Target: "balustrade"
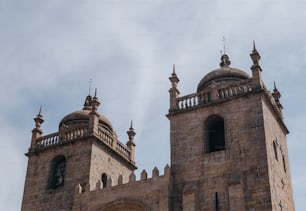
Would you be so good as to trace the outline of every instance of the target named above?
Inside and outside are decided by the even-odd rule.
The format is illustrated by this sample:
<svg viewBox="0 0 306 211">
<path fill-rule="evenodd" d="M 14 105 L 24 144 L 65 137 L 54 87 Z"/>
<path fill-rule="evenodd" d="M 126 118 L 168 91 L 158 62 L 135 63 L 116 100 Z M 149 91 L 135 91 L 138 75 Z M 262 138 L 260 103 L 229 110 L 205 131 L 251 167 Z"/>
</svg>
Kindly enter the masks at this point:
<svg viewBox="0 0 306 211">
<path fill-rule="evenodd" d="M 179 110 L 181 110 L 197 106 L 203 104 L 205 104 L 210 102 L 210 93 L 206 92 L 199 92 L 201 93 L 196 93 L 181 97 L 177 99 L 177 103 Z"/>
<path fill-rule="evenodd" d="M 211 102 L 211 93 L 209 92 L 198 92 L 200 93 L 195 93 L 181 97 L 177 98 L 177 102 L 178 110 L 182 110 L 190 108 L 209 103 Z M 236 96 L 247 93 L 252 91 L 252 87 L 250 82 L 248 80 L 246 83 L 225 87 L 217 90 L 217 100 L 221 100 L 235 96 Z"/>
<path fill-rule="evenodd" d="M 79 138 L 89 135 L 88 133 L 88 129 L 86 128 L 76 128 L 65 132 L 62 137 L 59 137 L 59 133 L 54 133 L 38 138 L 36 141 L 37 146 L 39 149 L 57 145 L 61 143 L 67 142 Z M 108 131 L 101 127 L 98 130 L 98 138 L 104 143 L 117 152 L 122 156 L 129 160 L 131 152 L 127 146 L 122 143 Z"/>
<path fill-rule="evenodd" d="M 59 140 L 59 138 L 58 133 L 51 133 L 53 134 L 49 134 L 49 135 L 38 138 L 37 143 L 36 141 L 37 145 L 38 148 L 42 148 L 58 144 Z"/>
<path fill-rule="evenodd" d="M 130 157 L 130 150 L 124 145 L 120 142 L 118 141 L 116 145 L 116 151 L 118 152 L 125 157 L 129 159 Z"/>
<path fill-rule="evenodd" d="M 235 86 L 231 86 L 223 88 L 218 90 L 218 98 L 221 99 L 225 99 L 230 97 L 239 95 L 253 91 L 252 90 L 252 88 L 250 84 L 248 83 L 244 83 L 246 84 L 242 84 Z"/>
</svg>

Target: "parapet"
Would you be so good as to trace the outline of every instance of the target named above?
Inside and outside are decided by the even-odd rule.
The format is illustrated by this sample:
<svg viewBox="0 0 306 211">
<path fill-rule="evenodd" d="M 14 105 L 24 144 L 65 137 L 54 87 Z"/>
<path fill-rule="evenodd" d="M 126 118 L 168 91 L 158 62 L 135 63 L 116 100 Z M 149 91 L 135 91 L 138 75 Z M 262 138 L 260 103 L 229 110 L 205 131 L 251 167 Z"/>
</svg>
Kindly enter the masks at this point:
<svg viewBox="0 0 306 211">
<path fill-rule="evenodd" d="M 116 185 L 112 185 L 113 178 L 109 177 L 107 183 L 106 187 L 103 188 L 100 180 L 99 179 L 94 187 L 92 187 L 86 183 L 86 185 L 78 184 L 76 188 L 75 194 L 81 194 L 86 192 L 99 191 L 110 191 L 116 189 L 121 189 L 121 188 L 133 186 L 135 183 L 136 187 L 138 183 L 159 183 L 160 181 L 164 181 L 168 182 L 170 178 L 170 166 L 167 164 L 164 168 L 164 173 L 163 175 L 159 175 L 159 170 L 156 166 L 152 171 L 152 177 L 148 179 L 148 174 L 146 170 L 143 170 L 140 174 L 140 178 L 138 181 L 136 178 L 136 174 L 135 176 L 134 172 L 130 174 L 129 179 L 127 183 L 123 183 L 123 176 L 121 175 L 117 178 L 115 179 L 118 181 Z"/>
</svg>

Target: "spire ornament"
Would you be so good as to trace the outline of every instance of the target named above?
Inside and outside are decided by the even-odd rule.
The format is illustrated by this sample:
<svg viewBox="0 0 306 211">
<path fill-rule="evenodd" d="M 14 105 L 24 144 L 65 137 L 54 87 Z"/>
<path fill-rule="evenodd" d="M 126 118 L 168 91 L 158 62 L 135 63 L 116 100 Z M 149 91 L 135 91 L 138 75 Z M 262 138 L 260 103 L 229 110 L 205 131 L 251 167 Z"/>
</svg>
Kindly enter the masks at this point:
<svg viewBox="0 0 306 211">
<path fill-rule="evenodd" d="M 274 81 L 274 87 L 272 95 L 277 105 L 280 109 L 283 109 L 283 107 L 280 102 L 281 95 L 279 91 L 276 86 L 276 84 Z"/>
<path fill-rule="evenodd" d="M 35 128 L 32 131 L 32 136 L 31 147 L 34 147 L 36 143 L 35 140 L 40 137 L 41 137 L 42 133 L 43 133 L 41 129 L 41 125 L 44 121 L 42 114 L 42 108 L 41 105 L 39 111 L 37 115 L 34 119 L 35 124 Z"/>
<path fill-rule="evenodd" d="M 255 45 L 255 41 L 253 41 L 253 49 L 251 54 L 250 55 L 253 62 L 253 66 L 251 67 L 255 66 L 254 67 L 257 65 L 259 65 L 259 61 L 261 58 L 261 57 L 257 50 Z"/>
<path fill-rule="evenodd" d="M 36 129 L 40 130 L 41 126 L 41 125 L 44 121 L 42 114 L 42 107 L 41 105 L 39 111 L 37 115 L 34 119 L 35 125 L 35 129 Z"/>
<path fill-rule="evenodd" d="M 175 64 L 173 64 L 173 70 L 171 76 L 170 75 L 169 79 L 171 83 L 171 87 L 169 91 L 170 95 L 170 109 L 168 110 L 176 110 L 178 107 L 177 102 L 177 98 L 178 98 L 180 93 L 178 89 L 177 90 L 177 85 L 179 82 L 180 81 L 176 74 L 175 69 Z"/>
<path fill-rule="evenodd" d="M 94 112 L 94 114 L 97 110 L 100 104 L 99 100 L 97 96 L 97 88 L 95 88 L 95 93 L 93 98 L 91 102 L 92 112 Z"/>
<path fill-rule="evenodd" d="M 219 65 L 221 66 L 219 67 L 230 67 L 228 66 L 232 63 L 231 62 L 228 55 L 224 53 L 221 57 L 221 61 Z"/>
</svg>

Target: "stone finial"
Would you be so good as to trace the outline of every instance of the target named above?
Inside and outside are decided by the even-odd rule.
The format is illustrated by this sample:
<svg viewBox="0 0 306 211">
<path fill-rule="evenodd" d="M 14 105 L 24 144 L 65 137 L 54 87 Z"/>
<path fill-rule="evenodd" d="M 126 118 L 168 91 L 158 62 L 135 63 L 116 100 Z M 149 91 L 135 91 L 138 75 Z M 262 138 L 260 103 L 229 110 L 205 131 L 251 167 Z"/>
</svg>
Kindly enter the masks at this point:
<svg viewBox="0 0 306 211">
<path fill-rule="evenodd" d="M 35 128 L 32 131 L 32 138 L 31 147 L 34 147 L 35 143 L 34 139 L 41 137 L 42 133 L 43 133 L 41 129 L 41 125 L 44 121 L 42 114 L 42 108 L 41 105 L 39 111 L 37 115 L 34 119 L 35 124 Z"/>
<path fill-rule="evenodd" d="M 155 167 L 152 172 L 152 177 L 154 178 L 159 176 L 159 171 L 157 167 Z"/>
<path fill-rule="evenodd" d="M 250 55 L 251 58 L 253 62 L 253 66 L 258 65 L 259 63 L 259 61 L 261 57 L 257 50 L 256 51 L 255 41 L 253 41 L 253 49 L 251 54 Z"/>
<path fill-rule="evenodd" d="M 42 107 L 41 105 L 38 113 L 36 117 L 34 118 L 35 126 L 36 129 L 40 129 L 41 128 L 41 124 L 44 122 L 42 114 Z"/>
<path fill-rule="evenodd" d="M 91 109 L 94 114 L 97 110 L 100 104 L 99 100 L 97 96 L 97 87 L 95 90 L 95 94 L 91 102 Z"/>
<path fill-rule="evenodd" d="M 130 158 L 134 163 L 135 161 L 135 147 L 136 145 L 134 141 L 134 138 L 136 134 L 134 129 L 133 127 L 133 123 L 131 120 L 131 124 L 129 130 L 127 132 L 129 140 L 126 144 L 128 148 L 129 148 L 131 152 L 130 154 Z"/>
<path fill-rule="evenodd" d="M 276 86 L 276 84 L 274 81 L 274 86 L 273 93 L 272 94 L 275 99 L 275 100 L 279 100 L 281 97 L 281 95 L 279 91 Z"/>
<path fill-rule="evenodd" d="M 175 69 L 175 64 L 173 64 L 173 70 L 171 76 L 170 75 L 169 79 L 171 83 L 172 88 L 173 87 L 177 87 L 178 82 L 180 81 L 176 74 Z"/>
<path fill-rule="evenodd" d="M 230 67 L 228 66 L 232 63 L 231 62 L 228 55 L 227 54 L 223 54 L 221 57 L 221 61 L 219 65 L 221 66 L 219 67 Z"/>
<path fill-rule="evenodd" d="M 146 171 L 147 170 L 143 170 L 141 173 L 141 180 L 146 180 L 148 177 L 148 175 Z"/>
<path fill-rule="evenodd" d="M 280 109 L 284 109 L 283 108 L 280 102 L 281 95 L 279 91 L 276 86 L 276 84 L 274 81 L 274 88 L 272 94 L 273 97 L 277 105 Z"/>
<path fill-rule="evenodd" d="M 171 83 L 171 87 L 169 91 L 170 95 L 170 107 L 169 111 L 175 110 L 178 109 L 177 101 L 177 97 L 178 99 L 180 93 L 178 89 L 177 90 L 177 85 L 180 80 L 179 79 L 176 74 L 175 69 L 175 63 L 173 66 L 173 71 L 169 79 Z"/>
<path fill-rule="evenodd" d="M 127 132 L 129 138 L 129 142 L 133 142 L 134 138 L 136 134 L 134 129 L 133 126 L 133 122 L 131 119 L 131 122 L 129 130 Z"/>
<path fill-rule="evenodd" d="M 260 56 L 260 55 L 256 49 L 255 42 L 254 40 L 253 42 L 253 49 L 251 54 L 250 55 L 251 58 L 253 62 L 253 65 L 251 66 L 252 74 L 252 82 L 255 90 L 256 89 L 263 89 L 264 85 L 263 86 L 262 78 L 261 74 L 262 70 L 259 64 Z"/>
</svg>

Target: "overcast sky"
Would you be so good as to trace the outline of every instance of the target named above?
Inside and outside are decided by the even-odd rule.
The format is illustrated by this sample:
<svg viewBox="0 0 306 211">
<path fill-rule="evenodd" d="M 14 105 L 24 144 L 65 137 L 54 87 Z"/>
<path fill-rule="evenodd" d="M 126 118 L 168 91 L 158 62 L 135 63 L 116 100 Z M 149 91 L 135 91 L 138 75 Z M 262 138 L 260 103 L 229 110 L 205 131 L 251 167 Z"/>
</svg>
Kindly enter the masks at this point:
<svg viewBox="0 0 306 211">
<path fill-rule="evenodd" d="M 180 79 L 179 88 L 182 96 L 194 93 L 201 78 L 210 71 L 218 67 L 220 56 L 220 52 L 223 48 L 222 37 L 226 36 L 226 52 L 230 57 L 233 67 L 238 67 L 250 74 L 251 61 L 249 57 L 254 39 L 262 58 L 260 62 L 266 86 L 271 90 L 275 80 L 282 95 L 281 101 L 284 108 L 285 121 L 290 131 L 288 138 L 289 154 L 296 208 L 299 211 L 306 210 L 306 155 L 305 129 L 306 115 L 305 108 L 306 50 L 305 42 L 306 34 L 306 1 L 290 0 L 225 1 L 217 0 L 190 1 L 158 0 L 98 0 L 94 1 L 62 0 L 43 1 L 39 0 L 1 0 L 0 5 L 0 85 L 0 113 L 0 153 L 1 173 L 0 204 L 1 210 L 20 210 L 27 163 L 27 159 L 24 155 L 30 145 L 31 131 L 34 126 L 33 120 L 42 104 L 45 122 L 42 127 L 44 134 L 56 132 L 60 121 L 66 114 L 82 108 L 85 97 L 89 91 L 89 79 L 93 79 L 92 87 L 98 88 L 98 94 L 101 104 L 99 111 L 109 118 L 120 139 L 124 144 L 127 140 L 126 132 L 132 118 L 137 133 L 136 138 L 137 149 L 136 154 L 137 163 L 140 170 L 145 169 L 149 172 L 156 166 L 163 172 L 163 168 L 169 161 L 169 122 L 165 116 L 169 107 L 168 91 L 170 87 L 168 79 L 172 70 L 172 64 L 176 63 L 176 70 Z"/>
</svg>

